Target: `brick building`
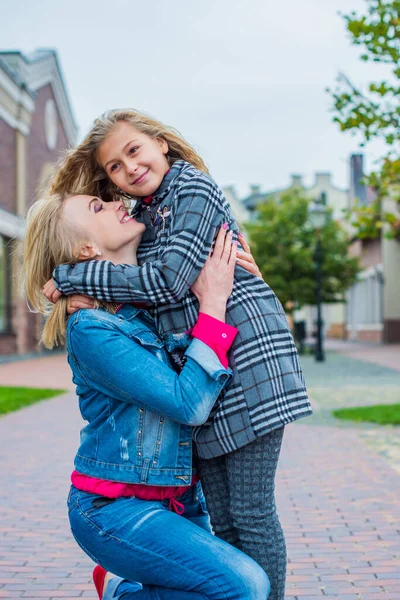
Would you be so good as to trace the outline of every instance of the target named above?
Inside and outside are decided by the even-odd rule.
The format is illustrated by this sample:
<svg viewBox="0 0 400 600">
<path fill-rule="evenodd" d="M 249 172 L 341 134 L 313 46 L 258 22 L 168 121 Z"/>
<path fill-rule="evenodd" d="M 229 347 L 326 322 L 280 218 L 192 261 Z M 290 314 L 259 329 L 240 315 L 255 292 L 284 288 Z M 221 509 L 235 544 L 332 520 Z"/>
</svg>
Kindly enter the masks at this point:
<svg viewBox="0 0 400 600">
<path fill-rule="evenodd" d="M 23 292 L 20 269 L 21 243 L 24 232 L 26 210 L 35 199 L 37 190 L 48 174 L 49 170 L 61 151 L 76 142 L 77 130 L 56 52 L 47 48 L 25 56 L 19 51 L 0 52 L 0 355 L 21 354 L 37 350 L 37 334 L 40 323 L 39 316 L 29 312 Z"/>
</svg>

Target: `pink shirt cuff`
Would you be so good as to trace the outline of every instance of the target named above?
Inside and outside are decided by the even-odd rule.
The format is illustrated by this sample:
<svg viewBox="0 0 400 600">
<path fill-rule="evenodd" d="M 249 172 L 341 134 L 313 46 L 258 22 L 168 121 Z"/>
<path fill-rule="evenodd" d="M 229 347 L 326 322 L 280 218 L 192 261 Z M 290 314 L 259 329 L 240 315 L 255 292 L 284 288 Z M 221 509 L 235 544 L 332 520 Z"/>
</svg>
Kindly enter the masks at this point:
<svg viewBox="0 0 400 600">
<path fill-rule="evenodd" d="M 188 332 L 194 337 L 198 339 L 210 347 L 214 351 L 224 368 L 228 368 L 228 362 L 227 353 L 230 349 L 238 332 L 238 329 L 209 315 L 200 312 L 198 318 L 196 325 Z"/>
</svg>

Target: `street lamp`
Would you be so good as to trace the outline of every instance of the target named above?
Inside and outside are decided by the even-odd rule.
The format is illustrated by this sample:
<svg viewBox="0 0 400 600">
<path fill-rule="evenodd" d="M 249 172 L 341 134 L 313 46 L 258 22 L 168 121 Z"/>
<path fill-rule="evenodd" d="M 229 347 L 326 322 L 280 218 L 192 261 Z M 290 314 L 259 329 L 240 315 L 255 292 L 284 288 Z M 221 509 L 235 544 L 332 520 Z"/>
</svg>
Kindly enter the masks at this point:
<svg viewBox="0 0 400 600">
<path fill-rule="evenodd" d="M 322 249 L 320 235 L 320 231 L 326 222 L 326 194 L 322 192 L 320 198 L 314 201 L 309 210 L 310 220 L 317 233 L 317 239 L 315 252 L 316 268 L 316 293 L 317 315 L 317 338 L 315 354 L 315 361 L 320 362 L 326 361 L 323 348 L 323 332 L 322 309 Z"/>
</svg>

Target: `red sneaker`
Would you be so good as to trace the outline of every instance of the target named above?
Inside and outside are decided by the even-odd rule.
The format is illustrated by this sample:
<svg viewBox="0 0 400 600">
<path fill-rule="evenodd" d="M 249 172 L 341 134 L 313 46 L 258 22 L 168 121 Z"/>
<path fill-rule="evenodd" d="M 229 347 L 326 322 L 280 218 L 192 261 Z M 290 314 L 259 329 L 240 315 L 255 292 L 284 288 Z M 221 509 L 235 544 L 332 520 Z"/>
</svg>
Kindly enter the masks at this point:
<svg viewBox="0 0 400 600">
<path fill-rule="evenodd" d="M 103 594 L 104 581 L 107 573 L 108 572 L 99 565 L 97 565 L 94 569 L 92 574 L 94 583 L 100 600 L 102 600 Z"/>
</svg>

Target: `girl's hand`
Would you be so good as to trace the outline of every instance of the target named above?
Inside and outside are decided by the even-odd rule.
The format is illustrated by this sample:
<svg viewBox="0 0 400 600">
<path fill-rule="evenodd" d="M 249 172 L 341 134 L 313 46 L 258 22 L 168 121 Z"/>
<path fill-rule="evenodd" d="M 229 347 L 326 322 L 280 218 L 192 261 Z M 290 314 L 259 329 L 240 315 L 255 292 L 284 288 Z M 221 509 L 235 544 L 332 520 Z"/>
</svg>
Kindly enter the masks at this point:
<svg viewBox="0 0 400 600">
<path fill-rule="evenodd" d="M 200 312 L 204 312 L 221 320 L 225 318 L 226 303 L 232 292 L 237 250 L 237 242 L 232 242 L 232 232 L 228 232 L 224 227 L 221 227 L 216 240 L 213 253 L 208 258 L 197 278 L 191 287 L 191 291 L 195 294 L 200 304 Z"/>
<path fill-rule="evenodd" d="M 53 279 L 50 279 L 45 285 L 42 290 L 47 299 L 48 300 L 54 304 L 55 304 L 62 294 L 58 290 L 55 285 Z"/>
<path fill-rule="evenodd" d="M 241 234 L 239 234 L 240 242 L 243 248 L 243 251 L 239 250 L 238 249 L 236 263 L 241 266 L 251 273 L 262 279 L 263 279 L 261 272 L 256 263 L 253 256 L 252 256 L 250 248 L 248 244 Z"/>
<path fill-rule="evenodd" d="M 73 295 L 67 298 L 67 314 L 71 315 L 80 309 L 95 309 L 95 300 L 89 296 L 81 295 Z"/>
</svg>

